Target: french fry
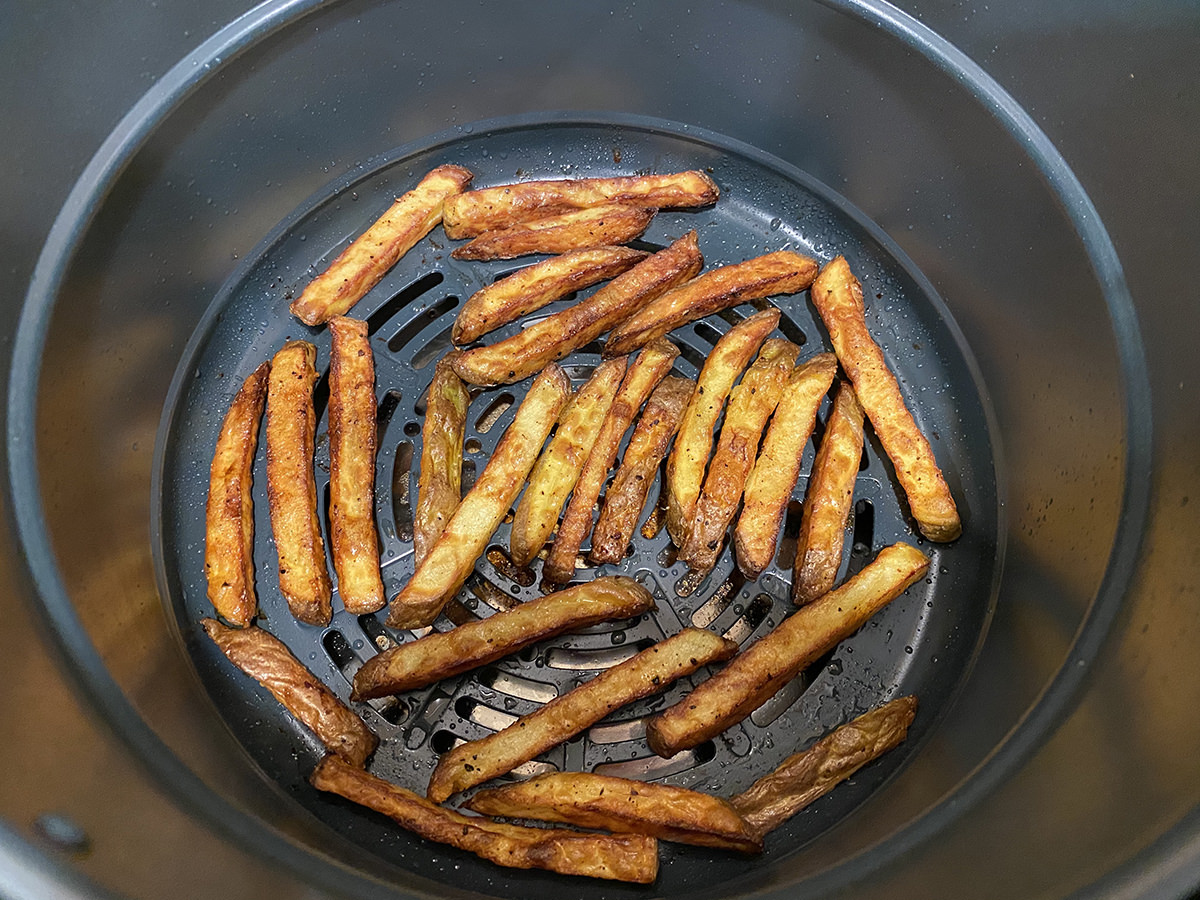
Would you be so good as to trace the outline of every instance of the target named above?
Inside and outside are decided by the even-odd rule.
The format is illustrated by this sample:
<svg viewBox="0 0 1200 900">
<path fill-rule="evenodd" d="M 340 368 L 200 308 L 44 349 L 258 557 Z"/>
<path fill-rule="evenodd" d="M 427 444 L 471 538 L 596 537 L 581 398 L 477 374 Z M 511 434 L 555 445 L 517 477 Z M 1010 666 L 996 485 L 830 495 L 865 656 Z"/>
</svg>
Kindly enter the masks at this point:
<svg viewBox="0 0 1200 900">
<path fill-rule="evenodd" d="M 384 215 L 343 251 L 323 273 L 317 276 L 291 304 L 290 311 L 307 325 L 316 326 L 324 323 L 334 316 L 345 314 L 395 265 L 397 261 L 441 221 L 443 202 L 448 196 L 460 193 L 472 177 L 472 173 L 461 166 L 444 165 L 431 170 L 414 189 L 397 199 Z"/>
<path fill-rule="evenodd" d="M 486 618 L 473 620 L 446 632 L 434 631 L 416 641 L 399 645 L 376 655 L 362 666 L 354 677 L 352 699 L 362 700 L 386 696 L 421 687 L 475 668 L 516 652 L 529 645 L 568 631 L 604 622 L 631 618 L 654 608 L 653 596 L 634 580 L 626 577 L 615 576 L 595 579 L 590 582 L 537 598 Z"/>
<path fill-rule="evenodd" d="M 344 704 L 292 654 L 286 646 L 271 634 L 255 626 L 239 629 L 229 628 L 207 617 L 200 622 L 208 635 L 233 664 L 268 690 L 293 716 L 314 733 L 325 747 L 351 766 L 362 767 L 377 745 L 378 740 L 356 713 Z"/>
<path fill-rule="evenodd" d="M 653 208 L 686 208 L 707 206 L 718 200 L 719 190 L 710 177 L 698 170 L 670 174 L 531 181 L 479 189 L 448 198 L 445 205 L 443 226 L 447 236 L 453 239 L 467 238 L 524 221 L 570 210 L 616 203 Z"/>
<path fill-rule="evenodd" d="M 793 572 L 792 597 L 795 604 L 801 606 L 832 590 L 842 559 L 844 533 L 853 499 L 854 487 L 860 465 L 864 434 L 863 427 L 864 414 L 851 385 L 845 382 L 840 385 L 810 476 L 802 511 Z"/>
<path fill-rule="evenodd" d="M 413 520 L 414 561 L 419 566 L 457 508 L 461 500 L 461 481 L 466 415 L 470 400 L 469 391 L 453 371 L 450 357 L 443 357 L 436 365 L 428 392 L 425 417 L 422 430 L 422 447 L 417 489 L 417 503 Z"/>
<path fill-rule="evenodd" d="M 813 286 L 811 298 L 825 324 L 842 367 L 852 382 L 858 399 L 893 466 L 921 533 L 934 542 L 949 542 L 960 536 L 962 528 L 957 508 L 928 441 L 918 427 L 901 394 L 897 380 L 888 367 L 882 351 L 870 335 L 865 322 L 862 290 L 844 258 L 839 256 L 825 266 Z"/>
<path fill-rule="evenodd" d="M 586 729 L 618 708 L 664 689 L 675 680 L 693 673 L 703 665 L 727 659 L 736 652 L 737 644 L 706 630 L 689 627 L 596 676 L 591 680 L 554 699 L 500 731 L 481 739 L 460 745 L 442 757 L 431 778 L 427 794 L 433 802 L 442 802 L 450 796 L 505 773 Z"/>
<path fill-rule="evenodd" d="M 570 381 L 560 367 L 552 364 L 535 379 L 509 427 L 498 444 L 492 458 L 462 501 L 410 580 L 390 604 L 387 622 L 390 627 L 411 629 L 431 624 L 441 610 L 454 596 L 469 576 L 491 537 L 517 497 L 549 433 L 570 395 Z"/>
<path fill-rule="evenodd" d="M 437 805 L 412 792 L 345 763 L 334 756 L 326 756 L 310 776 L 310 783 L 320 791 L 331 792 L 382 814 L 425 839 L 454 846 L 499 865 L 521 869 L 537 868 L 565 874 L 649 884 L 655 880 L 658 867 L 657 841 L 644 835 L 607 835 L 560 828 L 536 828 L 495 822 L 485 817 L 469 816 Z"/>
<path fill-rule="evenodd" d="M 695 388 L 695 381 L 668 375 L 658 386 L 651 395 L 632 435 L 621 463 L 607 492 L 594 530 L 590 558 L 594 564 L 617 563 L 623 559 L 645 504 L 660 463 L 665 455 Z"/>
<path fill-rule="evenodd" d="M 206 507 L 205 570 L 208 596 L 218 614 L 236 625 L 248 627 L 254 618 L 257 602 L 254 585 L 252 471 L 271 365 L 264 362 L 248 376 L 235 396 L 223 420 L 210 469 L 210 484 Z"/>
<path fill-rule="evenodd" d="M 693 277 L 703 265 L 696 234 L 693 230 L 663 250 L 645 259 L 583 300 L 524 329 L 518 334 L 494 344 L 464 351 L 454 361 L 455 372 L 467 383 L 482 385 L 499 385 L 519 381 L 591 342 L 628 316 L 634 310 L 670 288 Z"/>
<path fill-rule="evenodd" d="M 485 232 L 451 253 L 455 259 L 476 260 L 508 259 L 531 254 L 558 254 L 624 243 L 641 237 L 656 213 L 657 209 L 613 204 L 598 207 L 574 210 L 554 215 L 533 219 L 497 230 Z"/>
<path fill-rule="evenodd" d="M 647 346 L 631 364 L 612 403 L 576 483 L 553 544 L 543 565 L 543 579 L 552 584 L 567 584 L 574 575 L 576 560 L 583 542 L 592 530 L 594 513 L 600 494 L 617 454 L 621 440 L 641 407 L 657 384 L 667 375 L 679 353 L 679 348 L 663 339 Z"/>
<path fill-rule="evenodd" d="M 686 788 L 581 772 L 545 774 L 522 782 L 480 791 L 464 804 L 469 809 L 486 815 L 556 822 L 620 833 L 645 834 L 663 840 L 754 854 L 762 851 L 761 839 L 756 839 L 736 810 L 726 800 Z"/>
<path fill-rule="evenodd" d="M 554 530 L 563 506 L 576 483 L 604 422 L 627 367 L 626 359 L 622 357 L 601 363 L 590 378 L 564 409 L 556 433 L 539 458 L 530 476 L 529 482 L 518 503 L 510 530 L 510 553 L 513 563 L 519 567 L 527 566 L 538 554 Z"/>
<path fill-rule="evenodd" d="M 783 339 L 769 339 L 763 345 L 758 357 L 732 391 L 716 450 L 711 461 L 690 529 L 678 556 L 694 572 L 710 572 L 715 565 L 727 530 L 737 510 L 745 482 L 753 466 L 764 428 L 784 390 L 790 372 L 799 353 L 799 347 Z"/>
<path fill-rule="evenodd" d="M 922 552 L 906 544 L 898 543 L 882 549 L 876 559 L 834 591 L 800 609 L 737 656 L 722 671 L 701 684 L 684 699 L 647 722 L 647 738 L 650 748 L 664 759 L 703 742 L 741 721 L 816 659 L 859 629 L 867 620 L 924 575 L 930 562 Z"/>
<path fill-rule="evenodd" d="M 732 306 L 769 296 L 795 293 L 810 287 L 817 273 L 815 260 L 790 251 L 778 251 L 742 262 L 713 269 L 637 308 L 636 312 L 614 329 L 604 347 L 604 356 L 623 355 L 689 322 Z"/>
<path fill-rule="evenodd" d="M 830 386 L 837 370 L 837 360 L 833 353 L 822 353 L 796 368 L 791 375 L 773 415 L 753 469 L 746 482 L 743 498 L 743 507 L 736 524 L 734 541 L 737 564 L 748 579 L 755 580 L 772 562 L 785 510 L 798 480 L 804 449 L 813 430 L 819 405 Z"/>
<path fill-rule="evenodd" d="M 697 387 L 686 411 L 666 466 L 665 489 L 667 493 L 666 528 L 676 547 L 684 543 L 701 490 L 713 443 L 713 432 L 731 387 L 779 321 L 780 311 L 772 308 L 754 314 L 735 325 L 720 338 L 705 362 L 697 379 Z"/>
</svg>

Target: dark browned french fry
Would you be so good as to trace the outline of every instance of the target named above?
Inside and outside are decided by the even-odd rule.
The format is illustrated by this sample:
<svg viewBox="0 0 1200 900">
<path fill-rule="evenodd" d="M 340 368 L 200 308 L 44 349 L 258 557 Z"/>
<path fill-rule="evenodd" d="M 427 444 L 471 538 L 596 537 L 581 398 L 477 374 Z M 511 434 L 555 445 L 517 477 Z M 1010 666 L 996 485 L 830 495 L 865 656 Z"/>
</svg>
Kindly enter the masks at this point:
<svg viewBox="0 0 1200 900">
<path fill-rule="evenodd" d="M 419 566 L 457 508 L 461 499 L 461 479 L 465 425 L 470 396 L 466 387 L 453 371 L 450 357 L 444 357 L 436 365 L 429 389 L 422 432 L 422 448 L 418 480 L 417 501 L 413 524 L 414 555 L 415 565 Z"/>
<path fill-rule="evenodd" d="M 472 260 L 508 259 L 536 253 L 557 254 L 625 243 L 641 236 L 656 213 L 656 209 L 615 204 L 575 210 L 530 220 L 493 231 L 485 232 L 452 252 L 454 258 Z"/>
</svg>

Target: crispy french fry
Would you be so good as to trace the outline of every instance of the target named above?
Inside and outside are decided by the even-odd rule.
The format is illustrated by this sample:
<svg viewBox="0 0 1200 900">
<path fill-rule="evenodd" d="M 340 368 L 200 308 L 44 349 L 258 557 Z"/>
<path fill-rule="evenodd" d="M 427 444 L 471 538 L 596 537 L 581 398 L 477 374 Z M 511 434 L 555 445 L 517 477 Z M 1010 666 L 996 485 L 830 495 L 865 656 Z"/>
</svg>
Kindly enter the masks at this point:
<svg viewBox="0 0 1200 900">
<path fill-rule="evenodd" d="M 865 322 L 862 290 L 844 258 L 839 256 L 826 265 L 812 287 L 811 297 L 825 324 L 842 367 L 853 384 L 857 397 L 890 459 L 921 533 L 931 541 L 948 542 L 960 536 L 962 528 L 957 508 L 929 443 L 917 425 L 901 394 L 897 380 L 888 367 L 882 351 L 870 335 Z"/>
<path fill-rule="evenodd" d="M 349 311 L 395 264 L 406 253 L 441 221 L 443 201 L 450 195 L 461 193 L 473 174 L 461 166 L 444 165 L 431 170 L 414 189 L 397 199 L 385 214 L 345 249 L 321 275 L 317 276 L 291 304 L 290 311 L 306 324 L 316 326 Z"/>
<path fill-rule="evenodd" d="M 793 574 L 792 598 L 799 607 L 832 590 L 841 563 L 845 529 L 853 499 L 854 487 L 860 465 L 864 434 L 863 427 L 864 414 L 851 385 L 844 381 L 840 386 L 810 475 L 800 523 Z"/>
<path fill-rule="evenodd" d="M 414 557 L 415 565 L 419 566 L 457 508 L 461 500 L 461 481 L 464 435 L 470 396 L 466 387 L 453 371 L 450 357 L 445 357 L 436 364 L 429 390 L 422 432 L 422 447 L 417 490 L 418 498 L 413 521 Z"/>
<path fill-rule="evenodd" d="M 632 435 L 621 463 L 607 492 L 594 530 L 590 558 L 594 564 L 617 563 L 623 559 L 647 500 L 649 490 L 695 388 L 695 381 L 668 375 L 658 386 L 651 395 Z"/>
<path fill-rule="evenodd" d="M 563 506 L 574 487 L 602 427 L 627 366 L 625 357 L 603 362 L 565 408 L 554 436 L 539 458 L 530 476 L 529 483 L 518 503 L 510 530 L 510 553 L 513 563 L 519 567 L 528 565 L 538 554 L 554 530 Z"/>
<path fill-rule="evenodd" d="M 464 498 L 414 574 L 390 605 L 387 624 L 397 628 L 414 628 L 429 625 L 463 585 L 496 529 L 512 505 L 571 392 L 570 381 L 560 367 L 552 364 L 535 379 L 509 427 L 501 439 L 492 457 L 474 485 Z"/>
<path fill-rule="evenodd" d="M 427 794 L 432 801 L 441 802 L 450 796 L 505 773 L 584 730 L 618 708 L 664 689 L 676 679 L 691 674 L 704 665 L 727 659 L 738 649 L 736 644 L 707 630 L 689 627 L 596 676 L 591 680 L 558 697 L 504 729 L 485 738 L 460 745 L 442 757 L 431 778 Z"/>
<path fill-rule="evenodd" d="M 581 772 L 545 774 L 522 782 L 479 791 L 464 805 L 469 809 L 486 815 L 547 821 L 607 830 L 616 833 L 639 833 L 670 841 L 749 853 L 761 853 L 761 839 L 756 839 L 736 810 L 726 800 L 685 788 Z"/>
<path fill-rule="evenodd" d="M 480 620 L 473 620 L 446 632 L 434 631 L 414 642 L 402 644 L 379 654 L 366 662 L 354 676 L 352 699 L 360 700 L 386 696 L 421 687 L 475 668 L 516 652 L 531 644 L 565 632 L 603 622 L 631 618 L 654 607 L 653 596 L 634 580 L 626 577 L 600 577 L 584 584 L 540 597 Z"/>
<path fill-rule="evenodd" d="M 613 204 L 598 207 L 574 210 L 554 215 L 533 219 L 497 230 L 485 232 L 452 252 L 453 258 L 471 260 L 508 259 L 536 253 L 556 254 L 622 244 L 640 237 L 649 225 L 657 209 Z"/>
<path fill-rule="evenodd" d="M 257 605 L 254 583 L 253 546 L 253 503 L 251 491 L 252 469 L 271 365 L 264 362 L 248 376 L 235 396 L 223 420 L 210 469 L 210 483 L 206 509 L 205 570 L 208 596 L 218 614 L 240 626 L 248 626 L 253 620 Z"/>
<path fill-rule="evenodd" d="M 735 550 L 738 566 L 748 579 L 756 579 L 773 560 L 784 513 L 798 480 L 804 449 L 812 433 L 818 408 L 837 371 L 837 360 L 833 353 L 822 353 L 796 368 L 791 375 L 773 415 L 753 469 L 746 481 L 742 509 L 735 528 Z"/>
<path fill-rule="evenodd" d="M 379 741 L 356 713 L 344 704 L 292 654 L 286 646 L 271 634 L 255 626 L 239 629 L 229 628 L 207 617 L 200 622 L 208 635 L 233 664 L 268 690 L 293 716 L 314 733 L 326 748 L 352 766 L 362 767 Z"/>
<path fill-rule="evenodd" d="M 460 194 L 447 200 L 444 211 L 444 229 L 448 237 L 455 239 L 474 237 L 485 232 L 554 213 L 615 203 L 654 208 L 686 208 L 707 206 L 718 200 L 719 190 L 710 177 L 699 170 L 668 174 L 598 178 L 531 181 L 480 189 Z"/>
<path fill-rule="evenodd" d="M 615 328 L 605 344 L 604 356 L 614 356 L 629 353 L 653 339 L 664 335 L 686 323 L 738 304 L 773 295 L 796 293 L 810 287 L 817 273 L 815 260 L 790 251 L 778 251 L 742 262 L 713 269 L 639 307 L 631 316 Z"/>
<path fill-rule="evenodd" d="M 583 300 L 524 329 L 518 334 L 488 346 L 466 350 L 455 359 L 454 370 L 465 382 L 482 385 L 498 385 L 519 381 L 591 342 L 628 316 L 632 311 L 672 287 L 694 276 L 703 264 L 696 234 L 693 230 L 663 250 L 645 259 Z"/>
<path fill-rule="evenodd" d="M 719 673 L 701 684 L 684 699 L 651 719 L 647 726 L 647 740 L 652 750 L 664 759 L 713 737 L 745 718 L 818 657 L 858 630 L 867 620 L 923 576 L 930 562 L 922 552 L 906 544 L 898 543 L 882 549 L 875 560 L 837 589 L 799 610 L 736 657 Z"/>
<path fill-rule="evenodd" d="M 499 823 L 483 817 L 469 816 L 437 805 L 412 792 L 345 763 L 333 756 L 326 756 L 310 776 L 310 783 L 319 790 L 333 793 L 387 816 L 404 828 L 428 840 L 443 843 L 467 851 L 499 865 L 522 869 L 535 868 L 561 873 L 648 884 L 655 880 L 658 867 L 657 843 L 654 838 L 641 835 L 607 835 L 560 828 L 537 828 Z"/>
</svg>

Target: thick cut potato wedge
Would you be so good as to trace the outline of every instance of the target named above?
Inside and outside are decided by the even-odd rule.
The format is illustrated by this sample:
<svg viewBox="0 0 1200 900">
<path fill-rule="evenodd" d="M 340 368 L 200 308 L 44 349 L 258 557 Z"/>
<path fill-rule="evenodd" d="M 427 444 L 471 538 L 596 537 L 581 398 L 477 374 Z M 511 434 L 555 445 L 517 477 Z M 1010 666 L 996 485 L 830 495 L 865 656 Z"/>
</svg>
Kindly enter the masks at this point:
<svg viewBox="0 0 1200 900">
<path fill-rule="evenodd" d="M 448 198 L 444 208 L 444 229 L 448 237 L 455 239 L 474 237 L 485 232 L 572 209 L 594 207 L 613 203 L 654 208 L 692 208 L 710 205 L 718 200 L 719 190 L 710 177 L 698 170 L 670 174 L 531 181 L 479 189 Z"/>
<path fill-rule="evenodd" d="M 772 563 L 785 510 L 798 480 L 804 450 L 813 430 L 819 405 L 831 385 L 837 370 L 835 354 L 822 353 L 795 369 L 777 405 L 743 495 L 743 507 L 736 524 L 734 544 L 738 566 L 748 579 L 755 579 Z"/>
<path fill-rule="evenodd" d="M 651 395 L 631 437 L 620 466 L 606 494 L 600 514 L 594 529 L 590 559 L 594 564 L 617 563 L 623 559 L 646 503 L 649 491 L 661 462 L 677 429 L 695 388 L 695 381 L 668 375 L 658 386 Z"/>
<path fill-rule="evenodd" d="M 838 728 L 805 750 L 787 758 L 770 774 L 760 779 L 744 792 L 730 799 L 732 806 L 744 819 L 751 833 L 760 839 L 818 798 L 826 794 L 865 765 L 897 746 L 903 741 L 916 714 L 917 700 L 915 696 L 906 696 L 891 701 Z"/>
<path fill-rule="evenodd" d="M 324 323 L 334 316 L 345 314 L 395 265 L 397 261 L 441 221 L 443 202 L 448 196 L 460 193 L 473 177 L 471 172 L 457 165 L 444 165 L 431 170 L 414 189 L 397 199 L 387 212 L 338 256 L 325 272 L 315 278 L 291 304 L 290 311 L 307 325 L 314 326 Z"/>
<path fill-rule="evenodd" d="M 557 254 L 625 243 L 642 236 L 656 213 L 656 209 L 614 204 L 591 208 L 575 210 L 531 220 L 493 231 L 485 232 L 452 252 L 453 258 L 471 260 L 508 259 L 531 254 Z"/>
<path fill-rule="evenodd" d="M 563 506 L 576 483 L 604 422 L 627 367 L 626 357 L 601 363 L 564 410 L 554 436 L 540 456 L 517 506 L 510 531 L 510 552 L 513 563 L 519 567 L 528 565 L 539 553 L 554 530 Z"/>
<path fill-rule="evenodd" d="M 693 230 L 663 250 L 645 259 L 583 300 L 524 329 L 521 333 L 491 345 L 463 351 L 454 361 L 455 372 L 467 383 L 482 385 L 499 385 L 519 381 L 586 345 L 608 331 L 638 308 L 669 289 L 693 277 L 703 265 L 696 234 Z"/>
<path fill-rule="evenodd" d="M 558 697 L 504 729 L 485 738 L 460 745 L 442 757 L 430 780 L 428 795 L 435 803 L 507 772 L 584 730 L 622 706 L 665 689 L 671 682 L 694 672 L 702 666 L 727 659 L 736 652 L 737 644 L 704 629 L 686 628 L 677 634 L 606 670 L 591 680 Z"/>
<path fill-rule="evenodd" d="M 647 834 L 662 840 L 750 853 L 761 853 L 761 840 L 752 835 L 746 823 L 728 801 L 700 792 L 673 786 L 581 772 L 544 774 L 523 782 L 479 791 L 465 804 L 467 808 L 486 815 L 556 822 L 620 833 Z"/>
<path fill-rule="evenodd" d="M 683 700 L 651 719 L 647 726 L 647 740 L 652 750 L 664 759 L 713 737 L 745 718 L 818 657 L 858 630 L 867 620 L 924 575 L 930 560 L 918 550 L 901 542 L 883 549 L 874 561 L 840 587 L 799 610 L 736 657 L 721 672 L 700 685 Z"/>
<path fill-rule="evenodd" d="M 470 396 L 466 387 L 453 371 L 450 357 L 444 357 L 436 365 L 428 393 L 425 418 L 422 430 L 422 447 L 413 525 L 415 565 L 419 566 L 461 502 L 461 482 L 465 425 Z"/>
<path fill-rule="evenodd" d="M 549 433 L 571 393 L 570 381 L 558 365 L 550 365 L 535 379 L 509 427 L 498 444 L 492 457 L 412 577 L 390 604 L 387 625 L 398 628 L 415 628 L 429 625 L 464 583 L 520 491 Z"/>
<path fill-rule="evenodd" d="M 780 310 L 768 309 L 754 314 L 731 328 L 717 343 L 705 362 L 697 380 L 697 387 L 686 411 L 667 463 L 665 484 L 667 495 L 666 528 L 676 546 L 683 546 L 701 490 L 713 443 L 713 432 L 732 386 L 780 319 Z"/>
<path fill-rule="evenodd" d="M 536 868 L 565 874 L 649 884 L 655 880 L 658 868 L 657 840 L 643 835 L 607 835 L 560 828 L 537 828 L 500 823 L 484 817 L 470 816 L 437 805 L 412 792 L 345 763 L 333 756 L 325 757 L 310 776 L 310 783 L 320 791 L 331 792 L 382 814 L 426 840 L 447 844 L 502 866 L 525 869 Z"/>
<path fill-rule="evenodd" d="M 234 398 L 223 420 L 210 469 L 210 483 L 206 509 L 205 570 L 208 596 L 218 614 L 236 625 L 248 627 L 254 618 L 257 602 L 254 588 L 252 470 L 271 366 L 264 362 L 248 376 Z"/>
<path fill-rule="evenodd" d="M 825 266 L 813 286 L 811 297 L 829 332 L 832 344 L 844 371 L 853 383 L 857 397 L 890 459 L 921 533 L 930 540 L 948 543 L 961 535 L 962 527 L 957 508 L 929 443 L 917 425 L 901 394 L 897 380 L 888 367 L 882 351 L 870 335 L 865 322 L 862 290 L 844 258 L 839 256 Z"/>
<path fill-rule="evenodd" d="M 739 304 L 773 295 L 796 293 L 809 287 L 817 274 L 817 263 L 812 259 L 790 251 L 778 251 L 742 262 L 713 269 L 643 305 L 612 332 L 605 345 L 605 356 L 624 355 L 686 323 Z"/>
<path fill-rule="evenodd" d="M 864 434 L 863 424 L 864 414 L 850 383 L 841 383 L 811 473 L 804 502 L 797 542 L 792 589 L 793 602 L 799 606 L 810 602 L 832 590 L 841 563 L 845 530 L 853 499 L 854 488 L 860 465 Z"/>
<path fill-rule="evenodd" d="M 377 745 L 378 740 L 357 714 L 346 706 L 297 659 L 284 644 L 268 632 L 253 626 L 243 629 L 231 629 L 212 619 L 204 619 L 200 621 L 208 635 L 233 664 L 268 690 L 292 715 L 314 733 L 325 747 L 351 766 L 362 767 Z"/>
</svg>

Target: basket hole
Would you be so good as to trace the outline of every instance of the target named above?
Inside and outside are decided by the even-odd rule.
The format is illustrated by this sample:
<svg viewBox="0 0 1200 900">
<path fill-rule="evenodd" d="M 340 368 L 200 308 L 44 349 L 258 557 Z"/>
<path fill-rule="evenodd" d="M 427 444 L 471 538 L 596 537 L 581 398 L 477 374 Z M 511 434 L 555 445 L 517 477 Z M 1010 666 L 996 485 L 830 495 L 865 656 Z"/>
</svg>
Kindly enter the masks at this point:
<svg viewBox="0 0 1200 900">
<path fill-rule="evenodd" d="M 453 345 L 450 325 L 441 332 L 432 338 L 412 355 L 411 363 L 414 370 L 421 370 L 442 357 Z M 456 301 L 458 298 L 448 298 Z"/>
<path fill-rule="evenodd" d="M 387 349 L 395 354 L 401 350 L 426 327 L 456 307 L 459 299 L 455 296 L 448 296 L 437 303 L 429 307 L 414 317 L 397 331 L 387 342 Z"/>
<path fill-rule="evenodd" d="M 463 494 L 467 492 L 474 486 L 477 476 L 477 465 L 475 460 L 471 459 L 464 459 L 462 464 L 461 487 Z"/>
<path fill-rule="evenodd" d="M 452 732 L 445 730 L 440 730 L 435 732 L 430 740 L 430 746 L 433 751 L 440 755 L 447 753 L 457 745 L 458 739 Z"/>
<path fill-rule="evenodd" d="M 404 425 L 403 432 L 410 437 L 414 437 L 420 433 L 421 429 L 417 423 L 413 422 L 409 422 Z"/>
<path fill-rule="evenodd" d="M 496 424 L 500 417 L 515 403 L 515 397 L 511 393 L 505 392 L 496 398 L 484 411 L 476 421 L 475 430 L 480 434 L 487 434 Z"/>
<path fill-rule="evenodd" d="M 385 432 L 402 399 L 402 392 L 391 388 L 384 395 L 378 406 L 377 415 L 377 433 L 381 434 Z"/>
<path fill-rule="evenodd" d="M 414 529 L 414 518 L 411 494 L 411 471 L 414 455 L 414 447 L 412 441 L 404 440 L 397 445 L 392 472 L 391 489 L 393 518 L 395 522 L 397 538 L 402 541 L 412 542 Z"/>
<path fill-rule="evenodd" d="M 722 337 L 722 333 L 706 322 L 700 321 L 693 326 L 693 330 L 696 336 L 702 340 L 715 347 Z"/>
<path fill-rule="evenodd" d="M 349 643 L 339 630 L 330 630 L 322 637 L 322 644 L 326 653 L 339 670 L 344 670 L 357 661 L 357 657 Z"/>
<path fill-rule="evenodd" d="M 407 305 L 438 285 L 444 280 L 443 273 L 434 271 L 421 277 L 396 293 L 387 301 L 367 317 L 368 334 L 373 335 Z"/>
<path fill-rule="evenodd" d="M 785 315 L 781 315 L 777 326 L 787 339 L 798 346 L 802 346 L 807 343 L 807 337 L 803 330 L 789 317 Z"/>
<path fill-rule="evenodd" d="M 472 437 L 466 440 L 464 444 L 464 451 L 469 454 L 476 455 L 480 454 L 482 451 L 482 442 L 477 438 Z"/>
<path fill-rule="evenodd" d="M 397 645 L 374 614 L 364 614 L 357 617 L 361 629 L 378 651 L 383 652 Z"/>
<path fill-rule="evenodd" d="M 730 605 L 733 599 L 745 584 L 745 576 L 735 567 L 725 581 L 715 589 L 709 598 L 693 613 L 692 624 L 697 627 L 707 627 L 719 617 Z"/>
<path fill-rule="evenodd" d="M 759 593 L 754 597 L 741 615 L 725 632 L 723 636 L 740 644 L 746 641 L 767 618 L 773 606 L 773 599 L 767 593 Z"/>
</svg>

